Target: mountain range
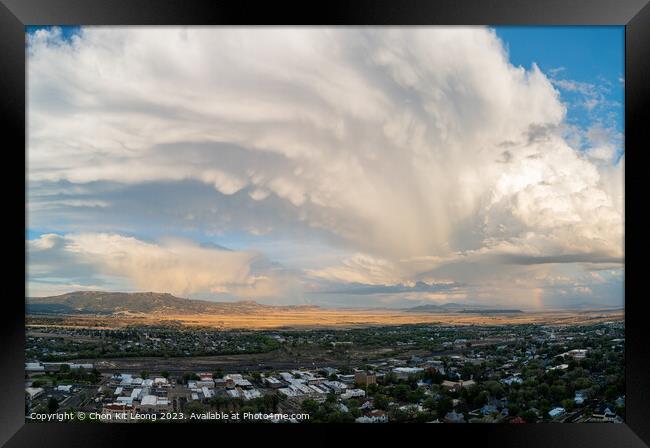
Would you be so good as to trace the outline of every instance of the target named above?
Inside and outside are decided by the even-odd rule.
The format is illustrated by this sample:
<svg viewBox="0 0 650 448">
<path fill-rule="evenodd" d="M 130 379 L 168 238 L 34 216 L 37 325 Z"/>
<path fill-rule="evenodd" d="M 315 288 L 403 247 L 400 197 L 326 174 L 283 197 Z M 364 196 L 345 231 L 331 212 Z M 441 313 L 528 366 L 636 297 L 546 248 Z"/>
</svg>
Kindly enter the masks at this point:
<svg viewBox="0 0 650 448">
<path fill-rule="evenodd" d="M 138 313 L 155 314 L 159 313 L 174 314 L 244 314 L 267 311 L 274 311 L 318 308 L 311 305 L 283 306 L 273 306 L 260 304 L 252 300 L 233 302 L 216 302 L 194 299 L 180 298 L 168 293 L 144 292 L 128 293 L 120 292 L 78 291 L 55 296 L 26 298 L 26 313 L 31 314 L 99 314 Z"/>
</svg>

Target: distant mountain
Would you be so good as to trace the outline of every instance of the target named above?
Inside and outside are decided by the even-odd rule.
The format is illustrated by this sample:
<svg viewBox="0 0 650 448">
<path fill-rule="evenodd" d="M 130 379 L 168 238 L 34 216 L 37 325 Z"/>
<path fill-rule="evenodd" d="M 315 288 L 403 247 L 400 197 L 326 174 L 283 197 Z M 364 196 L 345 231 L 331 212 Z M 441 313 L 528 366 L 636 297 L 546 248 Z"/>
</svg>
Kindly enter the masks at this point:
<svg viewBox="0 0 650 448">
<path fill-rule="evenodd" d="M 567 309 L 575 309 L 584 310 L 588 309 L 592 310 L 599 309 L 609 309 L 613 310 L 618 309 L 624 309 L 623 305 L 612 305 L 597 303 L 583 302 L 579 302 L 581 303 L 570 304 L 565 307 Z"/>
<path fill-rule="evenodd" d="M 453 302 L 449 302 L 442 305 L 439 305 L 443 308 L 447 309 L 466 308 L 474 306 L 472 305 L 465 305 Z"/>
<path fill-rule="evenodd" d="M 456 312 L 465 313 L 488 314 L 497 314 L 520 313 L 523 311 L 516 309 L 501 309 L 493 307 L 487 307 L 483 305 L 467 304 L 462 304 L 451 302 L 440 305 L 430 304 L 417 306 L 405 309 L 405 311 L 410 312 L 426 313 L 427 312 Z"/>
<path fill-rule="evenodd" d="M 445 311 L 445 310 L 442 306 L 433 304 L 426 304 L 428 305 L 423 305 L 407 308 L 406 307 L 405 311 L 412 312 L 438 312 Z"/>
<path fill-rule="evenodd" d="M 523 313 L 523 311 L 518 309 L 464 309 L 459 311 L 460 313 L 475 314 L 512 314 Z"/>
<path fill-rule="evenodd" d="M 313 306 L 275 306 L 263 305 L 251 300 L 235 302 L 214 302 L 176 297 L 168 293 L 157 293 L 153 292 L 135 293 L 88 291 L 79 291 L 56 296 L 26 298 L 26 313 L 31 314 L 97 314 L 136 313 L 155 314 L 159 313 L 174 314 L 244 314 L 274 310 L 289 309 L 307 309 Z"/>
</svg>

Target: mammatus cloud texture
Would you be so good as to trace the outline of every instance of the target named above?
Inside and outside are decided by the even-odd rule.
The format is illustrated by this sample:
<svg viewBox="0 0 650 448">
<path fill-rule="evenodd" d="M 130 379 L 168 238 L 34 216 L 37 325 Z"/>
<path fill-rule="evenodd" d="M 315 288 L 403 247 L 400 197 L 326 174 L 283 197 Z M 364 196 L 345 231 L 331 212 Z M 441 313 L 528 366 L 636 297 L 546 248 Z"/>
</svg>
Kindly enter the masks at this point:
<svg viewBox="0 0 650 448">
<path fill-rule="evenodd" d="M 623 219 L 623 159 L 611 161 L 611 148 L 596 146 L 585 151 L 572 147 L 562 135 L 566 110 L 551 80 L 535 66 L 528 69 L 511 65 L 501 40 L 488 28 L 136 28 L 96 27 L 64 41 L 59 30 L 40 30 L 28 37 L 28 168 L 30 222 L 39 227 L 56 228 L 64 236 L 46 235 L 29 242 L 31 281 L 54 276 L 63 259 L 87 280 L 96 274 L 125 278 L 132 287 L 197 295 L 215 293 L 284 300 L 288 297 L 322 297 L 323 291 L 344 291 L 346 285 L 404 286 L 385 290 L 407 300 L 460 299 L 539 306 L 541 296 L 551 305 L 561 305 L 562 298 L 607 301 L 622 301 Z M 226 251 L 172 238 L 186 230 L 205 236 L 244 232 L 260 241 L 241 251 Z M 312 263 L 300 266 L 291 258 L 270 260 L 263 248 L 289 235 Z M 149 242 L 128 235 L 147 235 L 147 225 L 160 225 L 168 239 Z M 417 282 L 454 288 L 407 288 Z M 318 253 L 308 253 L 315 242 L 325 248 Z M 69 271 L 58 278 L 76 278 Z"/>
</svg>

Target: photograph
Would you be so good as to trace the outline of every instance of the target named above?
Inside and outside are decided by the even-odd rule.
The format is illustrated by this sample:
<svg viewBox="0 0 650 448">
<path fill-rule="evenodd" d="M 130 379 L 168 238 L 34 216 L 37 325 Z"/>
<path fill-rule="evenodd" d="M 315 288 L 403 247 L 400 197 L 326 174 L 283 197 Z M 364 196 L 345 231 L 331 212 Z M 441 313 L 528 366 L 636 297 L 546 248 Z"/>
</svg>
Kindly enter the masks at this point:
<svg viewBox="0 0 650 448">
<path fill-rule="evenodd" d="M 376 423 L 625 423 L 625 399 L 625 30 L 622 26 L 83 26 L 25 26 L 25 406 L 25 422 L 150 423 Z"/>
</svg>

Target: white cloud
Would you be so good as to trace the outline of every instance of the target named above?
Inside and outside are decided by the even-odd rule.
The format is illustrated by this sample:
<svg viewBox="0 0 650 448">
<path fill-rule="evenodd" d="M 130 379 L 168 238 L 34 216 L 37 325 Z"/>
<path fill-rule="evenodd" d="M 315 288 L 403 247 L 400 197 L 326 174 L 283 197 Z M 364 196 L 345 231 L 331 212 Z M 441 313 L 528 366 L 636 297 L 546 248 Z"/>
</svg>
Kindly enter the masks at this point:
<svg viewBox="0 0 650 448">
<path fill-rule="evenodd" d="M 467 259 L 467 254 L 513 254 L 532 257 L 589 256 L 623 257 L 622 186 L 622 163 L 612 168 L 610 146 L 597 144 L 585 155 L 562 137 L 566 109 L 553 85 L 597 98 L 590 86 L 559 80 L 550 81 L 535 65 L 528 71 L 510 64 L 505 49 L 493 31 L 482 27 L 372 28 L 140 28 L 88 27 L 70 44 L 62 43 L 56 31 L 40 31 L 30 39 L 28 70 L 28 180 L 33 187 L 50 182 L 140 184 L 146 182 L 178 183 L 190 180 L 209 185 L 225 197 L 191 213 L 193 226 L 218 218 L 231 228 L 264 235 L 272 229 L 305 226 L 314 230 L 310 237 L 347 250 L 338 263 L 329 262 L 308 271 L 306 276 L 322 280 L 379 284 L 403 283 L 426 277 L 432 270 Z M 178 276 L 167 276 L 177 289 L 197 291 L 215 287 L 208 272 L 191 286 L 180 287 L 188 273 L 179 267 Z M 254 225 L 237 220 L 243 210 L 253 210 L 272 200 L 282 202 Z M 128 249 L 152 255 L 164 253 L 186 264 L 172 249 L 139 242 Z M 245 255 L 225 271 L 230 282 L 245 283 Z M 209 255 L 183 248 L 182 254 L 192 253 L 207 270 Z M 222 211 L 227 197 L 237 198 L 238 212 Z M 113 260 L 109 271 L 128 273 L 125 265 Z M 96 238 L 83 243 L 86 251 L 100 243 Z M 154 280 L 143 273 L 137 280 L 150 285 Z"/>
<path fill-rule="evenodd" d="M 204 293 L 224 294 L 232 296 L 262 298 L 283 294 L 281 278 L 271 271 L 255 272 L 255 264 L 261 256 L 252 252 L 231 251 L 212 247 L 202 247 L 183 240 L 168 240 L 162 243 L 151 243 L 116 234 L 88 233 L 64 235 L 47 234 L 27 242 L 30 260 L 30 275 L 50 278 L 63 278 L 83 267 L 90 269 L 92 273 L 129 279 L 129 287 L 147 291 L 169 292 L 183 296 L 189 296 Z"/>
</svg>

